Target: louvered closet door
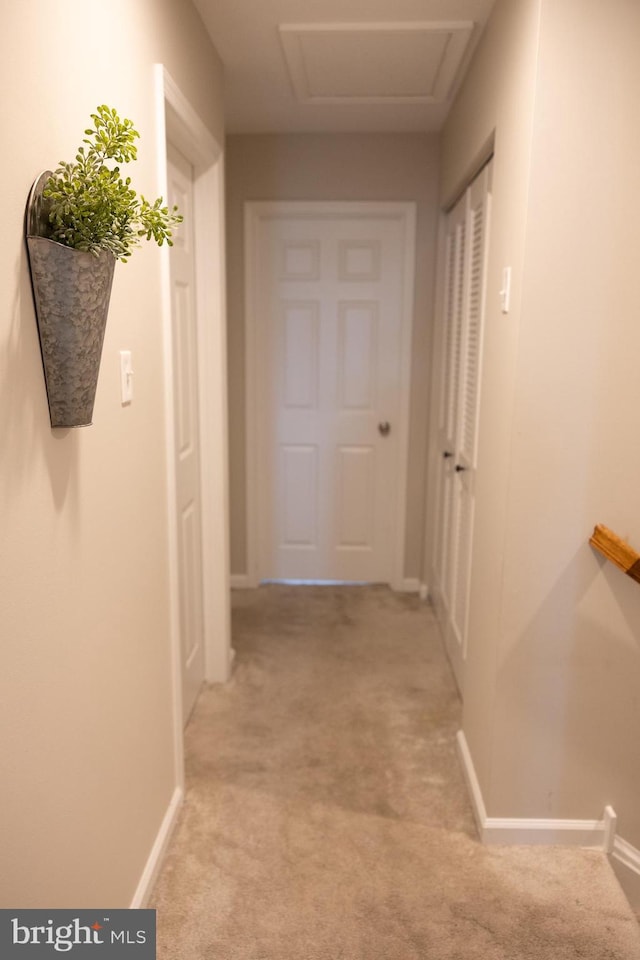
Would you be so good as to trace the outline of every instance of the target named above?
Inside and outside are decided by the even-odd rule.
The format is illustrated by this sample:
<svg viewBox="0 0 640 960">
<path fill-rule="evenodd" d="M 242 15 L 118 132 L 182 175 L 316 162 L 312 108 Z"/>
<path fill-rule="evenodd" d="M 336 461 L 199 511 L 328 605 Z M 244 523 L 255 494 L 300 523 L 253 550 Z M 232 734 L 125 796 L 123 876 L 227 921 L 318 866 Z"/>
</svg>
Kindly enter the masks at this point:
<svg viewBox="0 0 640 960">
<path fill-rule="evenodd" d="M 451 535 L 454 465 L 459 396 L 460 357 L 462 347 L 464 288 L 465 240 L 467 199 L 465 194 L 447 217 L 444 285 L 443 324 L 441 345 L 443 360 L 443 374 L 440 385 L 438 440 L 438 498 L 439 502 L 434 553 L 434 567 L 435 579 L 432 592 L 440 618 L 446 623 L 449 615 L 451 580 Z"/>
<path fill-rule="evenodd" d="M 447 230 L 447 256 L 446 260 L 444 326 L 444 375 L 442 379 L 440 447 L 440 478 L 438 520 L 441 532 L 437 538 L 434 568 L 439 589 L 436 607 L 445 635 L 446 645 L 459 686 L 463 688 L 467 641 L 476 473 L 486 262 L 490 207 L 490 187 L 491 167 L 490 163 L 478 175 L 450 215 L 451 226 Z"/>
</svg>

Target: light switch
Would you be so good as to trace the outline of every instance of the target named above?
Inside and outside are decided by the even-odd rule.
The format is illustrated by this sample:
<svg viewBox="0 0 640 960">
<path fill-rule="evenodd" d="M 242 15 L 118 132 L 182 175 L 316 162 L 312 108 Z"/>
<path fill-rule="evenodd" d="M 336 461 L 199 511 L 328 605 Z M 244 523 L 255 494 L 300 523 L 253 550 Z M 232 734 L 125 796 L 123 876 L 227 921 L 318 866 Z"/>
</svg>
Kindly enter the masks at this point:
<svg viewBox="0 0 640 960">
<path fill-rule="evenodd" d="M 132 358 L 131 351 L 127 350 L 120 350 L 121 395 L 121 401 L 122 405 L 130 404 L 133 398 L 133 377 Z"/>
<path fill-rule="evenodd" d="M 500 298 L 502 313 L 508 315 L 510 308 L 511 284 L 511 267 L 504 267 L 502 273 L 502 288 L 500 291 Z"/>
</svg>

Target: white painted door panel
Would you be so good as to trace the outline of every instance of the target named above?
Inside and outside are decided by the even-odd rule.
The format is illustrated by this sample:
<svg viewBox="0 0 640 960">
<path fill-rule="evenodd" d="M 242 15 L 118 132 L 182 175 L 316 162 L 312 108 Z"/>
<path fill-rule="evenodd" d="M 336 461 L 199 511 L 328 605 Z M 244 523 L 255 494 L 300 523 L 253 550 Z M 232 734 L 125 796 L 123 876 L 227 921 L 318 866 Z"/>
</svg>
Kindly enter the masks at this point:
<svg viewBox="0 0 640 960">
<path fill-rule="evenodd" d="M 180 626 L 184 723 L 189 718 L 204 679 L 204 661 L 203 593 L 198 384 L 198 350 L 195 280 L 195 262 L 193 216 L 193 170 L 188 161 L 174 147 L 168 145 L 168 197 L 170 205 L 177 204 L 185 219 L 176 232 L 170 256 L 172 300 L 174 402 L 177 516 L 178 520 L 177 540 L 178 544 Z"/>
<path fill-rule="evenodd" d="M 401 386 L 405 286 L 406 228 L 399 217 L 318 216 L 262 218 L 258 234 L 257 317 L 258 386 L 260 427 L 259 571 L 261 578 L 391 582 L 397 518 L 402 405 Z M 387 421 L 391 429 L 385 437 L 378 426 Z"/>
</svg>

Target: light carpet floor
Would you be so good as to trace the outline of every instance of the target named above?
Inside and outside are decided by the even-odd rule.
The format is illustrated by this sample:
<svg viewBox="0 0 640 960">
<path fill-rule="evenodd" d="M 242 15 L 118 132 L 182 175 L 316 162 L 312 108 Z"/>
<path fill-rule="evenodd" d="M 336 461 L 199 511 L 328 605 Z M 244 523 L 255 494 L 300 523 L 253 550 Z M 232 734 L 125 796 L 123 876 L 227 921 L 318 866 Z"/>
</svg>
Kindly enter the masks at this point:
<svg viewBox="0 0 640 960">
<path fill-rule="evenodd" d="M 230 684 L 204 690 L 186 732 L 188 790 L 185 806 L 150 905 L 158 910 L 158 960 L 640 960 L 640 929 L 603 854 L 579 849 L 483 847 L 479 844 L 455 749 L 455 735 L 460 723 L 460 703 L 430 609 L 415 598 L 380 587 L 294 587 L 271 585 L 234 595 L 233 634 L 237 658 Z"/>
</svg>

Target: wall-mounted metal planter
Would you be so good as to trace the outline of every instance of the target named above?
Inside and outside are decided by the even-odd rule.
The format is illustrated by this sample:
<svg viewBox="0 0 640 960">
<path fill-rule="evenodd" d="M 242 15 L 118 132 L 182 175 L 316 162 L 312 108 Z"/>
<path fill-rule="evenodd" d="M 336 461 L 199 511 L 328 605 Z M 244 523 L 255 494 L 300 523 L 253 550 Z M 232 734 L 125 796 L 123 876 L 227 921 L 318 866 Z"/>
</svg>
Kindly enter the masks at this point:
<svg viewBox="0 0 640 960">
<path fill-rule="evenodd" d="M 98 256 L 71 248 L 47 238 L 48 213 L 42 191 L 52 172 L 46 171 L 35 181 L 29 197 L 26 218 L 26 234 L 36 314 L 52 427 L 73 427 L 91 424 L 103 342 L 116 258 L 108 251 L 101 251 Z"/>
</svg>

